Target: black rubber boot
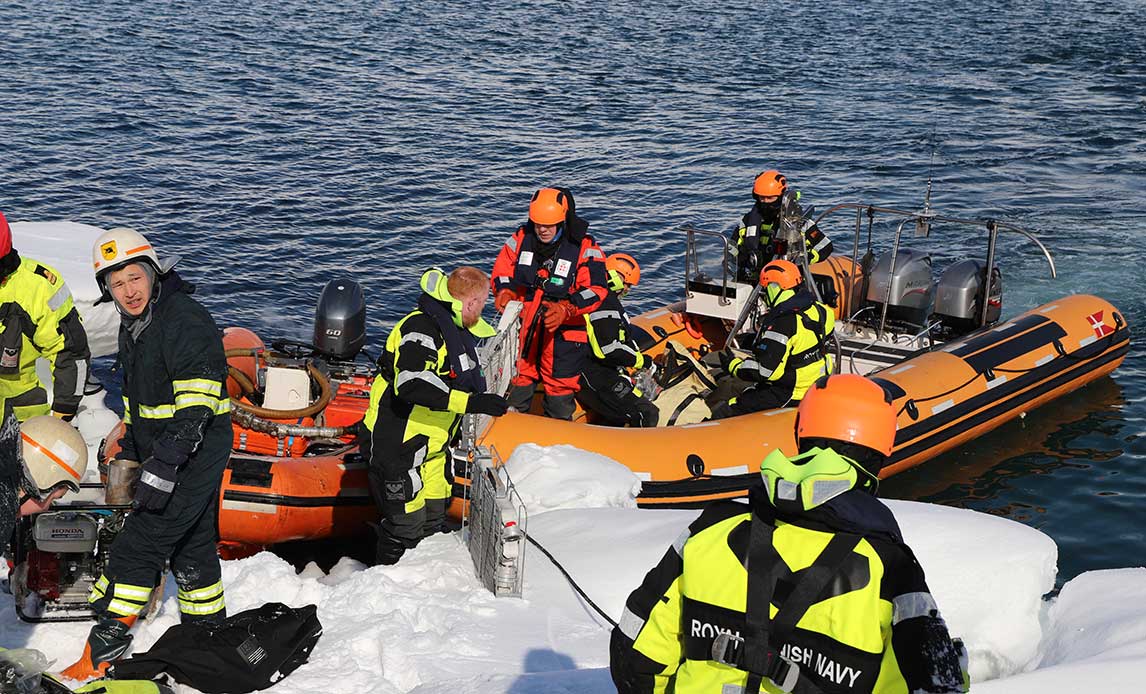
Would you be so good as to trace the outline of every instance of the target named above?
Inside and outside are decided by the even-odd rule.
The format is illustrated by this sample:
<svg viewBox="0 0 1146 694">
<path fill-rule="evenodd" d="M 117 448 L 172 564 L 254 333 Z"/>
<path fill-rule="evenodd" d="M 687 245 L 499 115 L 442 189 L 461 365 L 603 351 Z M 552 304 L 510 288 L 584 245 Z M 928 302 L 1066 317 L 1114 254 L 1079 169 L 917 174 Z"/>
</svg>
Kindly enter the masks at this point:
<svg viewBox="0 0 1146 694">
<path fill-rule="evenodd" d="M 105 615 L 92 627 L 81 658 L 75 663 L 61 672 L 62 676 L 77 681 L 84 681 L 102 676 L 105 672 L 110 662 L 123 656 L 130 646 L 133 637 L 129 632 L 131 626 L 137 620 L 135 616 L 115 618 Z"/>
<path fill-rule="evenodd" d="M 567 420 L 571 420 L 575 410 L 575 398 L 573 394 L 557 396 L 545 394 L 543 403 L 545 416 L 557 419 Z"/>
<path fill-rule="evenodd" d="M 515 411 L 523 413 L 529 413 L 531 408 L 536 388 L 536 384 L 526 384 L 528 385 L 511 386 L 507 398 L 509 404 Z"/>
</svg>

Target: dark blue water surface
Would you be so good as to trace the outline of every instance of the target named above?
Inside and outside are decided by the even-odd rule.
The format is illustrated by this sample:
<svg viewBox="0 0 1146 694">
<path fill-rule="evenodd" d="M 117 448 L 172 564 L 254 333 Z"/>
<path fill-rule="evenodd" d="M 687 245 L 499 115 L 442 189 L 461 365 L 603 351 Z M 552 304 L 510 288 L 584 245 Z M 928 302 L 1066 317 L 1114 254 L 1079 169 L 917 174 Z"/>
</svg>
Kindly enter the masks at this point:
<svg viewBox="0 0 1146 694">
<path fill-rule="evenodd" d="M 936 208 L 953 213 L 996 216 L 1041 233 L 1057 259 L 1060 277 L 1052 282 L 1039 256 L 1015 241 L 1002 246 L 1007 315 L 1077 291 L 1101 294 L 1123 310 L 1139 341 L 1146 321 L 1141 233 L 1146 221 L 1146 10 L 1139 2 L 815 2 L 803 6 L 666 2 L 249 2 L 95 2 L 10 0 L 0 5 L 0 207 L 14 220 L 72 219 L 106 227 L 127 224 L 148 232 L 163 250 L 184 254 L 184 268 L 221 324 L 244 324 L 267 336 L 307 337 L 317 292 L 332 275 L 350 274 L 368 293 L 372 345 L 412 304 L 420 271 L 430 265 L 491 264 L 498 247 L 521 220 L 535 187 L 568 184 L 605 250 L 634 253 L 646 272 L 633 308 L 648 309 L 680 296 L 684 223 L 723 229 L 750 205 L 751 178 L 763 168 L 778 167 L 817 205 L 846 201 L 920 207 L 931 167 Z M 1060 545 L 1062 578 L 1095 568 L 1141 565 L 1146 552 L 1145 360 L 1134 350 L 1117 373 L 885 485 L 888 495 L 958 505 L 1014 518 L 1049 533 Z M 940 255 L 969 253 L 963 241 L 940 241 Z"/>
</svg>

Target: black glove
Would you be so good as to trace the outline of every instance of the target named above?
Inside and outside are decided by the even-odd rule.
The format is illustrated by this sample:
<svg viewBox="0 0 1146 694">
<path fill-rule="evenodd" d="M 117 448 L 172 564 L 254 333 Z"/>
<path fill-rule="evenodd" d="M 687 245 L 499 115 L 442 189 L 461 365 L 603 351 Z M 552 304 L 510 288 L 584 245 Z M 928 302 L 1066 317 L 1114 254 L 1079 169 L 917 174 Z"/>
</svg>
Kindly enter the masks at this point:
<svg viewBox="0 0 1146 694">
<path fill-rule="evenodd" d="M 735 357 L 731 350 L 726 350 L 719 351 L 718 356 L 720 365 L 722 370 L 727 373 L 731 373 L 730 366 Z"/>
<path fill-rule="evenodd" d="M 490 393 L 478 393 L 470 395 L 465 412 L 495 416 L 500 416 L 505 414 L 508 409 L 508 401 L 503 397 L 499 395 Z"/>
<path fill-rule="evenodd" d="M 140 478 L 134 495 L 133 508 L 138 511 L 160 512 L 165 508 L 176 485 L 177 467 L 163 462 L 151 456 L 142 465 Z"/>
</svg>

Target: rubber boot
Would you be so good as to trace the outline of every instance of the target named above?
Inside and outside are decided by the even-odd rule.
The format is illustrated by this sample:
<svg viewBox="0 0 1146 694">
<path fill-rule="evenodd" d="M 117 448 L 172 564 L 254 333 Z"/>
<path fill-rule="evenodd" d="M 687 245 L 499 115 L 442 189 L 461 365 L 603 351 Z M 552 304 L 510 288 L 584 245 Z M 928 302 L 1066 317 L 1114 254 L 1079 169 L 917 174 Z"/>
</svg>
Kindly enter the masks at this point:
<svg viewBox="0 0 1146 694">
<path fill-rule="evenodd" d="M 563 420 L 571 420 L 575 411 L 576 404 L 574 394 L 558 395 L 545 394 L 543 402 L 543 408 L 545 416 L 552 418 Z"/>
<path fill-rule="evenodd" d="M 78 661 L 61 672 L 61 677 L 80 682 L 103 676 L 111 661 L 121 658 L 128 649 L 133 638 L 129 631 L 138 616 L 129 616 L 119 617 L 103 616 L 91 630 L 82 655 Z"/>
<path fill-rule="evenodd" d="M 536 382 L 523 385 L 512 385 L 506 398 L 509 404 L 515 411 L 523 413 L 530 413 L 536 388 Z"/>
</svg>

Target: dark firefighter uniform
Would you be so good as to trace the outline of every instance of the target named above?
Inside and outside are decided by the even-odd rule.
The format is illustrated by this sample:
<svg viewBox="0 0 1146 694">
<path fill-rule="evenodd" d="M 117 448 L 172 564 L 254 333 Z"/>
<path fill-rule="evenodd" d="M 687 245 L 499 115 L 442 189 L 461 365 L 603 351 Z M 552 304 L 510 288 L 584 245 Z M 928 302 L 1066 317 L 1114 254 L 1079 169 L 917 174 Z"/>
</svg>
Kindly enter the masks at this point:
<svg viewBox="0 0 1146 694">
<path fill-rule="evenodd" d="M 600 307 L 584 316 L 592 355 L 586 362 L 581 375 L 581 387 L 577 396 L 586 409 L 600 414 L 608 424 L 647 427 L 656 426 L 659 418 L 657 407 L 641 396 L 623 370 L 649 367 L 650 360 L 643 354 L 635 343 L 627 316 L 616 292 L 610 290 Z"/>
<path fill-rule="evenodd" d="M 7 543 L 12 534 L 19 516 L 19 509 L 24 492 L 23 475 L 20 462 L 21 452 L 20 426 L 10 408 L 0 402 L 0 538 L 4 538 L 3 542 Z"/>
<path fill-rule="evenodd" d="M 751 357 L 733 359 L 728 365 L 729 374 L 754 384 L 729 401 L 721 416 L 730 416 L 795 405 L 801 400 L 808 389 L 820 376 L 831 373 L 832 361 L 829 351 L 835 321 L 834 312 L 828 305 L 815 301 L 810 291 L 802 287 L 794 296 L 776 305 L 765 317 L 765 323 L 758 333 Z"/>
<path fill-rule="evenodd" d="M 0 398 L 5 398 L 20 421 L 53 411 L 68 417 L 76 415 L 87 377 L 90 355 L 87 337 L 67 285 L 55 270 L 34 260 L 19 257 L 13 249 L 0 262 L 0 320 L 4 326 L 0 338 Z M 42 356 L 52 365 L 53 391 L 52 406 L 48 404 L 47 394 L 36 373 L 35 362 Z M 14 266 L 6 275 L 7 266 Z"/>
<path fill-rule="evenodd" d="M 612 633 L 610 655 L 612 676 L 620 694 L 676 692 L 723 694 L 760 691 L 772 694 L 954 692 L 965 691 L 960 648 L 951 638 L 926 584 L 923 570 L 902 537 L 892 513 L 872 495 L 854 488 L 807 512 L 782 512 L 770 503 L 761 486 L 754 487 L 749 506 L 724 500 L 711 505 L 694 521 L 629 597 L 618 627 Z"/>
<path fill-rule="evenodd" d="M 526 386 L 541 381 L 548 396 L 571 396 L 577 391 L 581 372 L 588 354 L 588 339 L 583 316 L 597 309 L 608 293 L 604 254 L 588 232 L 588 225 L 571 210 L 558 238 L 549 244 L 542 244 L 536 236 L 531 221 L 519 228 L 502 247 L 493 267 L 491 279 L 494 294 L 506 289 L 514 291 L 525 303 L 522 319 L 522 347 L 513 386 Z M 544 303 L 568 301 L 576 311 L 553 333 L 546 333 L 541 322 Z"/>
<path fill-rule="evenodd" d="M 475 338 L 490 338 L 497 332 L 482 319 L 468 330 L 461 327 L 461 303 L 448 294 L 446 276 L 438 269 L 423 274 L 418 308 L 400 320 L 389 334 L 372 389 L 364 424 L 370 435 L 362 437 L 362 454 L 370 461 L 369 476 L 372 493 L 384 516 L 379 531 L 377 562 L 391 565 L 427 535 L 437 532 L 443 524 L 446 506 L 452 492 L 452 480 L 446 478 L 447 447 L 457 431 L 472 394 L 485 392 L 486 384 L 477 356 Z"/>
<path fill-rule="evenodd" d="M 225 617 L 225 601 L 216 546 L 218 502 L 222 476 L 230 456 L 232 437 L 230 403 L 225 387 L 227 366 L 220 332 L 207 310 L 188 295 L 194 290 L 173 271 L 156 280 L 157 297 L 140 320 L 124 320 L 119 333 L 119 363 L 122 370 L 125 430 L 118 457 L 143 462 L 150 458 L 177 469 L 175 487 L 162 511 L 137 511 L 130 514 L 115 541 L 104 574 L 95 584 L 90 600 L 96 610 L 119 618 L 140 615 L 162 575 L 168 559 L 178 585 L 178 601 L 183 621 L 215 621 Z"/>
<path fill-rule="evenodd" d="M 788 253 L 787 242 L 777 236 L 779 232 L 779 200 L 776 205 L 761 212 L 761 205 L 755 205 L 741 220 L 736 233 L 737 257 L 737 276 L 740 282 L 755 283 L 762 268 L 772 259 L 786 257 Z M 833 251 L 833 244 L 812 220 L 805 220 L 801 230 L 805 239 L 808 265 L 827 259 Z"/>
</svg>

